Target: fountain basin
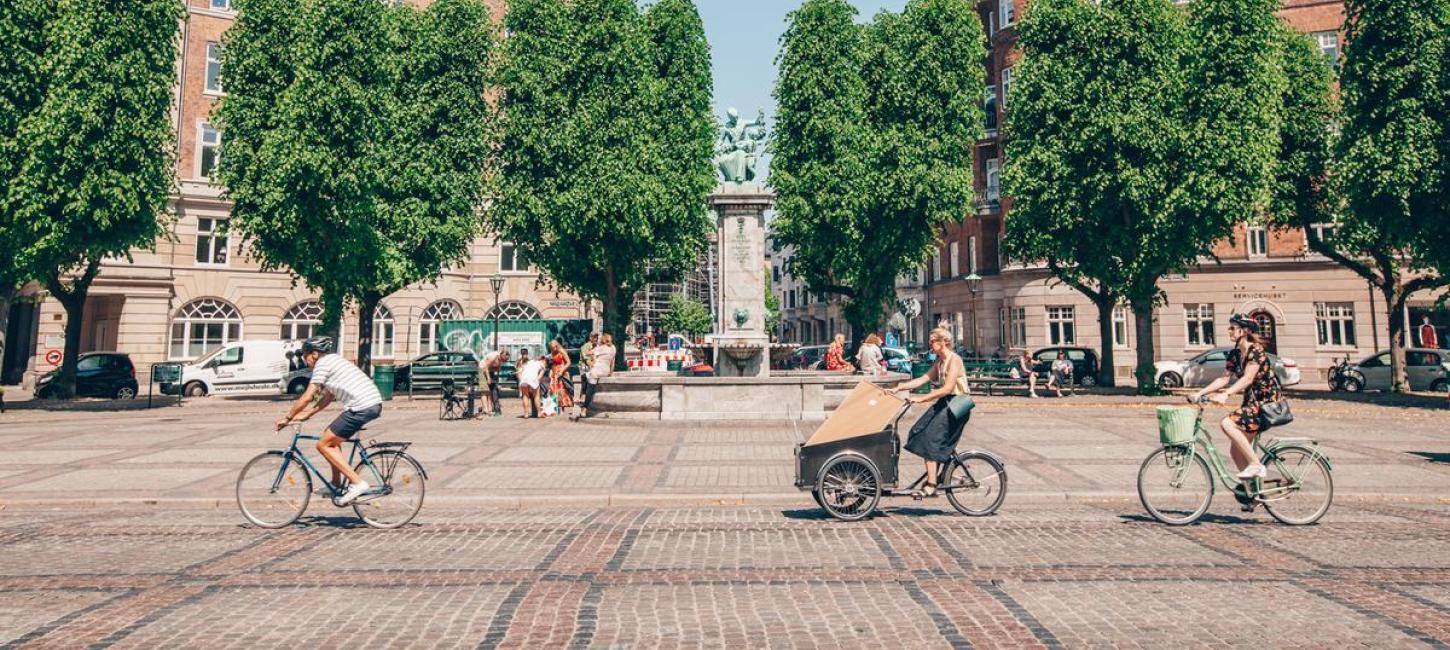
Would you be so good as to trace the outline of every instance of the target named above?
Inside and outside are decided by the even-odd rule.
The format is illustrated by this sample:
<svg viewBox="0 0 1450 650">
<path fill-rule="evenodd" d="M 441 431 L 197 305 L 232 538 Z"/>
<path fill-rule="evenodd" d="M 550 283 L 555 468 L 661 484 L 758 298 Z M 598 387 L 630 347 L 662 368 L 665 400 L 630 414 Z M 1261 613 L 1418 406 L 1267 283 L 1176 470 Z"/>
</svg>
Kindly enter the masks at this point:
<svg viewBox="0 0 1450 650">
<path fill-rule="evenodd" d="M 788 420 L 821 421 L 862 380 L 890 386 L 909 377 L 899 373 L 877 378 L 840 373 L 792 372 L 764 377 L 705 377 L 641 376 L 634 373 L 613 375 L 602 380 L 595 398 L 595 405 L 609 418 L 675 420 Z"/>
</svg>

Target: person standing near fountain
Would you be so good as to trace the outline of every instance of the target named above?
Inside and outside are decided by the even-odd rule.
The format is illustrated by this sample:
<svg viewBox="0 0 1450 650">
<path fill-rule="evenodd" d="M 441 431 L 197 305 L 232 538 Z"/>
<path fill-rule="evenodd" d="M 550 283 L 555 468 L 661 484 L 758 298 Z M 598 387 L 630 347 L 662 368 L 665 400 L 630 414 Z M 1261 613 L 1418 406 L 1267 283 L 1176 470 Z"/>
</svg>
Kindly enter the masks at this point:
<svg viewBox="0 0 1450 650">
<path fill-rule="evenodd" d="M 952 335 L 944 328 L 936 328 L 930 332 L 929 343 L 937 358 L 929 371 L 921 377 L 901 383 L 893 390 L 898 393 L 906 392 L 930 382 L 934 389 L 927 394 L 908 396 L 908 400 L 914 403 L 931 403 L 930 407 L 911 428 L 905 449 L 924 458 L 927 480 L 925 487 L 917 494 L 917 498 L 935 496 L 938 463 L 945 463 L 951 460 L 965 424 L 965 417 L 954 414 L 949 405 L 953 397 L 968 394 L 963 361 L 952 349 Z"/>
<path fill-rule="evenodd" d="M 589 369 L 583 377 L 584 386 L 583 391 L 583 400 L 576 419 L 581 419 L 589 416 L 589 412 L 600 380 L 612 374 L 617 352 L 613 345 L 613 339 L 611 333 L 604 333 L 599 339 L 599 343 L 592 350 L 593 358 Z"/>
<path fill-rule="evenodd" d="M 886 366 L 881 346 L 881 338 L 875 333 L 871 333 L 866 338 L 858 352 L 857 356 L 858 366 L 864 374 L 874 377 L 884 375 L 886 371 Z"/>
</svg>

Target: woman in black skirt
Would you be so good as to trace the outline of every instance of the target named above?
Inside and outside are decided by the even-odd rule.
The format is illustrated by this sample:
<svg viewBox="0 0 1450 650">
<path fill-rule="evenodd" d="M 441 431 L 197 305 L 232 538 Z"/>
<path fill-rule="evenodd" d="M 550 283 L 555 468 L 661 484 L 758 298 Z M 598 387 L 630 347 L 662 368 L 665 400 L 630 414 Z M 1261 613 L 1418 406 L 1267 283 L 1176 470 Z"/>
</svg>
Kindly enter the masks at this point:
<svg viewBox="0 0 1450 650">
<path fill-rule="evenodd" d="M 963 363 L 960 357 L 951 350 L 952 338 L 950 332 L 943 328 L 936 328 L 929 335 L 930 346 L 936 357 L 935 363 L 924 376 L 899 384 L 895 389 L 897 393 L 908 391 L 930 382 L 934 390 L 926 394 L 910 396 L 908 400 L 914 403 L 931 403 L 930 407 L 911 428 L 906 446 L 907 450 L 924 458 L 927 482 L 919 496 L 935 496 L 938 463 L 950 462 L 965 422 L 953 416 L 947 405 L 952 397 L 968 393 Z"/>
</svg>

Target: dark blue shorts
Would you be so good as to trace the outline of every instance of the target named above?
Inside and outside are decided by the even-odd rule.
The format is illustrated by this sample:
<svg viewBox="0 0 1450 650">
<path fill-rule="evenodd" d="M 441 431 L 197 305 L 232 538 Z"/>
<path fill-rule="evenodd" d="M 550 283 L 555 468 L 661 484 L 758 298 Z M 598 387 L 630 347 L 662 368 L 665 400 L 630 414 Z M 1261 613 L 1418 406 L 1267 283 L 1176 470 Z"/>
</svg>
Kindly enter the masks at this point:
<svg viewBox="0 0 1450 650">
<path fill-rule="evenodd" d="M 382 405 L 379 404 L 359 411 L 344 410 L 336 417 L 328 427 L 329 431 L 338 437 L 349 440 L 368 423 L 378 418 L 382 411 Z"/>
</svg>

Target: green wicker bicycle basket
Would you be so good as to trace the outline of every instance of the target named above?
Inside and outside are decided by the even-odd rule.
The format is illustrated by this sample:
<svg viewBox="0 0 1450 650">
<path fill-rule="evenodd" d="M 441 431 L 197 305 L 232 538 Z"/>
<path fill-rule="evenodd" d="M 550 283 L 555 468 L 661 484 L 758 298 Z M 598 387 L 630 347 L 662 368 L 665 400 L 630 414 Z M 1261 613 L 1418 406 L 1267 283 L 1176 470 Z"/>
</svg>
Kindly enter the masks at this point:
<svg viewBox="0 0 1450 650">
<path fill-rule="evenodd" d="M 1170 406 L 1157 407 L 1157 413 L 1160 437 L 1163 446 L 1189 444 L 1194 439 L 1197 419 L 1197 413 L 1196 409 Z"/>
</svg>

